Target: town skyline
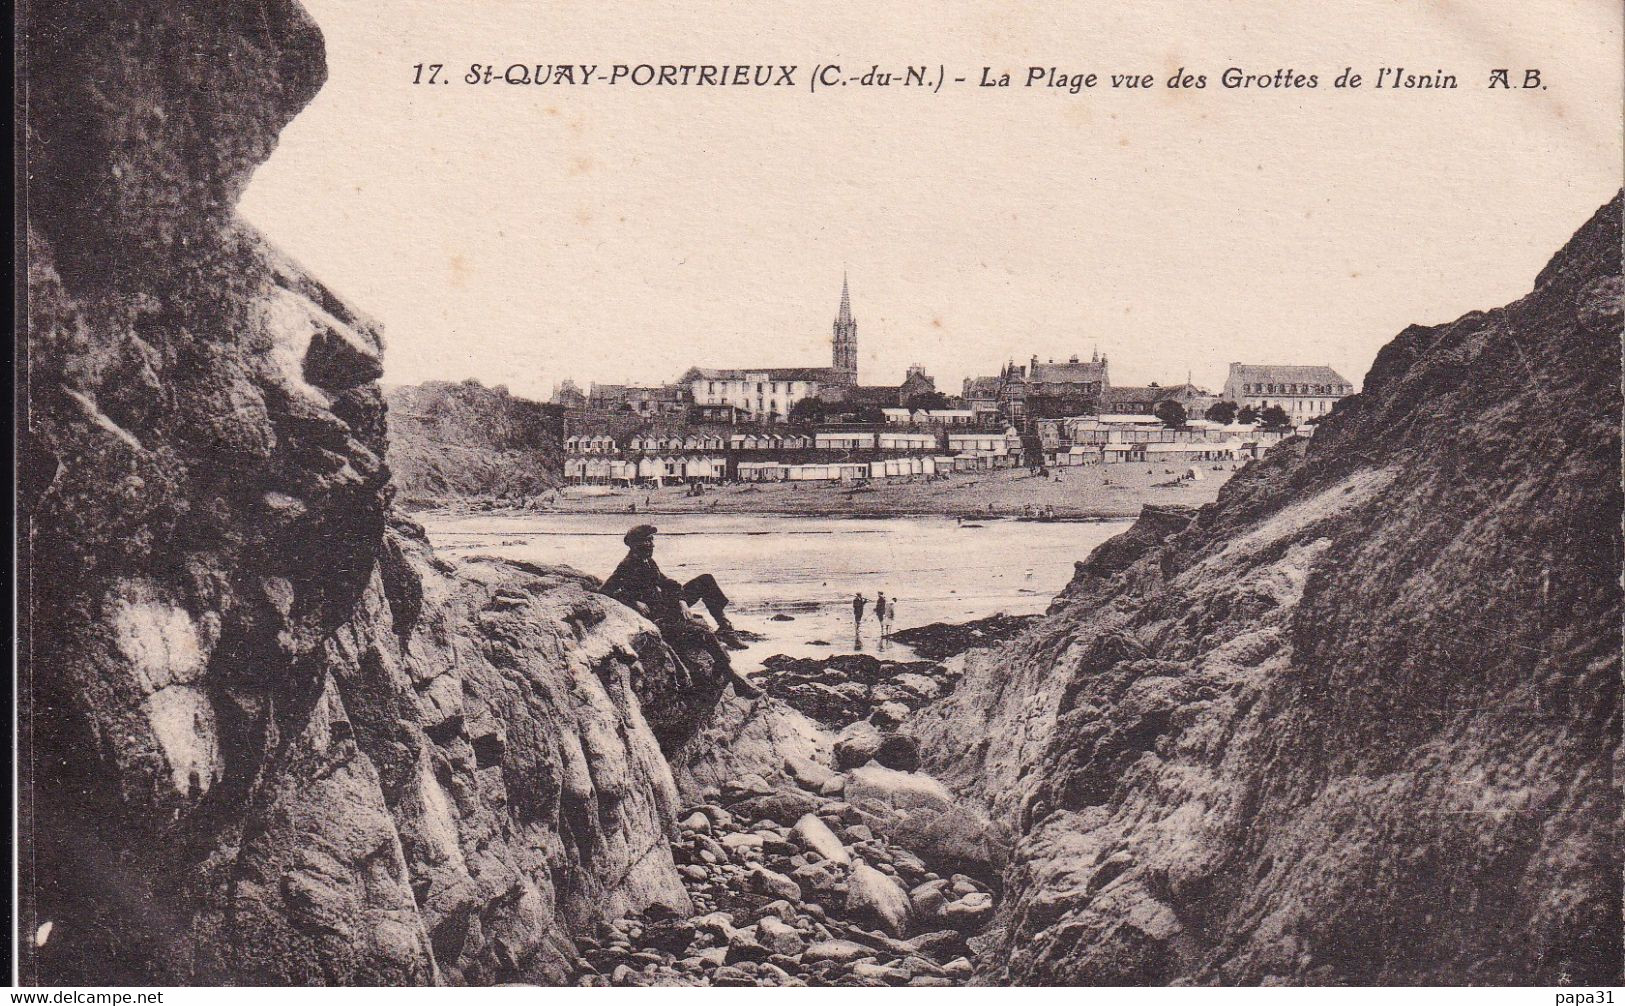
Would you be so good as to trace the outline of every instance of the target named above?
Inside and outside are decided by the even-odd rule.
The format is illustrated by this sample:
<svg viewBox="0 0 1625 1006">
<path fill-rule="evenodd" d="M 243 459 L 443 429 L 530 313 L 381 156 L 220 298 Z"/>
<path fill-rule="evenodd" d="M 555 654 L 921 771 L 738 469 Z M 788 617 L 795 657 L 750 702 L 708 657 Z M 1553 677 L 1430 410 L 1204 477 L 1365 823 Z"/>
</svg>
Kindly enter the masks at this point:
<svg viewBox="0 0 1625 1006">
<path fill-rule="evenodd" d="M 914 360 L 900 368 L 897 374 L 873 373 L 863 365 L 866 343 L 860 341 L 857 351 L 857 372 L 859 379 L 870 378 L 869 383 L 883 383 L 887 378 L 903 376 L 909 368 L 917 366 L 924 369 L 950 397 L 964 380 L 994 372 L 1007 365 L 1026 365 L 1030 359 L 1053 363 L 1080 358 L 1086 354 L 1109 359 L 1110 353 L 1103 340 L 1095 339 L 1082 349 L 1075 347 L 1065 350 L 1065 355 L 1046 356 L 1037 352 L 986 362 L 979 369 L 961 374 L 941 372 L 928 361 Z M 717 359 L 695 360 L 674 374 L 618 378 L 606 369 L 599 374 L 560 374 L 552 380 L 546 394 L 536 400 L 546 400 L 556 388 L 568 381 L 585 393 L 593 386 L 653 387 L 678 383 L 684 371 L 696 366 L 746 370 L 741 359 Z M 1189 368 L 1183 373 L 1119 383 L 1148 385 L 1190 383 L 1212 390 L 1218 389 L 1225 381 L 1222 373 L 1212 380 L 1204 381 Z M 822 367 L 826 362 L 811 362 L 805 359 L 761 359 L 751 356 L 749 365 L 771 368 Z M 848 307 L 850 272 L 842 272 L 841 279 L 840 306 L 831 314 L 838 314 L 842 308 Z M 424 378 L 429 381 L 482 380 L 474 375 Z M 395 387 L 418 382 L 391 381 L 386 374 L 384 385 Z M 1246 361 L 1285 364 L 1305 361 L 1284 360 Z M 859 302 L 851 311 L 860 320 L 864 313 Z M 884 353 L 868 348 L 869 358 L 880 358 Z M 509 386 L 507 382 L 480 381 L 487 384 Z M 1244 361 L 1230 360 L 1221 365 L 1226 368 L 1233 363 Z M 865 330 L 865 339 L 873 340 L 873 334 Z M 827 334 L 824 352 L 829 351 Z M 754 349 L 739 350 L 748 354 Z"/>
<path fill-rule="evenodd" d="M 1057 64 L 1090 52 L 1125 67 L 1217 67 L 1258 45 L 1246 20 L 1163 0 L 1124 9 L 939 10 L 923 22 L 912 4 L 833 4 L 812 22 L 708 0 L 651 11 L 641 4 L 486 4 L 476 19 L 447 4 L 363 5 L 311 0 L 328 48 L 328 83 L 286 130 L 240 200 L 243 215 L 384 325 L 388 382 L 474 379 L 536 399 L 562 378 L 669 382 L 686 367 L 746 359 L 788 366 L 824 358 L 831 299 L 844 264 L 868 341 L 858 361 L 865 380 L 892 380 L 919 361 L 946 386 L 1005 361 L 1108 352 L 1118 381 L 1219 381 L 1228 361 L 1319 361 L 1360 382 L 1380 346 L 1410 324 L 1444 324 L 1477 307 L 1521 297 L 1571 220 L 1583 218 L 1618 188 L 1619 125 L 1598 102 L 1560 106 L 1563 90 L 1487 97 L 1474 88 L 1425 99 L 1379 92 L 1333 95 L 1173 98 L 1172 93 L 1031 94 L 1006 102 L 971 88 L 913 102 L 864 90 L 826 96 L 698 88 L 669 92 L 411 87 L 410 66 L 425 59 L 490 59 L 545 38 L 546 50 L 625 60 L 624 39 L 751 37 L 753 61 L 803 63 L 821 57 L 948 64 Z M 1430 66 L 1564 66 L 1564 76 L 1619 88 L 1617 16 L 1603 6 L 1578 11 L 1560 27 L 1511 3 L 1494 15 L 1498 30 L 1523 40 L 1515 55 L 1484 50 L 1459 7 L 1359 5 L 1277 11 L 1277 27 L 1300 66 L 1378 65 L 1428 39 Z M 1420 101 L 1473 102 L 1472 114 L 1422 115 Z"/>
<path fill-rule="evenodd" d="M 858 361 L 854 368 L 854 383 L 863 384 L 862 378 L 869 377 L 868 384 L 882 384 L 893 375 L 868 373 L 860 366 L 866 341 L 855 337 L 858 311 L 853 309 L 849 273 L 843 270 L 838 305 L 834 313 L 833 349 L 838 360 L 843 353 Z M 1032 363 L 1077 363 L 1084 357 L 1083 351 L 1073 349 L 1061 357 L 1036 354 L 985 363 L 980 370 L 962 375 L 939 375 L 928 362 L 916 360 L 906 365 L 902 375 L 919 369 L 937 382 L 937 389 L 952 398 L 963 383 L 998 372 L 1007 367 L 1024 367 Z M 606 387 L 650 388 L 683 383 L 681 373 L 670 378 L 647 381 L 602 379 L 596 376 L 563 375 L 554 383 L 553 392 L 568 382 L 581 392 L 589 392 L 593 386 Z M 684 371 L 711 366 L 729 370 L 819 368 L 826 366 L 825 362 L 760 360 L 751 358 L 749 367 L 736 360 L 695 362 Z M 1158 385 L 1192 384 L 1215 391 L 1224 384 L 1224 378 L 1208 383 L 1196 381 L 1188 368 L 1184 376 L 1138 381 L 1119 381 L 1119 384 Z M 1096 341 L 1090 343 L 1087 352 L 1091 359 L 1105 366 L 1110 356 Z M 1305 361 L 1270 360 L 1266 361 L 1226 361 L 1226 368 L 1241 362 L 1276 364 L 1300 363 Z M 855 345 L 842 346 L 843 336 Z"/>
</svg>

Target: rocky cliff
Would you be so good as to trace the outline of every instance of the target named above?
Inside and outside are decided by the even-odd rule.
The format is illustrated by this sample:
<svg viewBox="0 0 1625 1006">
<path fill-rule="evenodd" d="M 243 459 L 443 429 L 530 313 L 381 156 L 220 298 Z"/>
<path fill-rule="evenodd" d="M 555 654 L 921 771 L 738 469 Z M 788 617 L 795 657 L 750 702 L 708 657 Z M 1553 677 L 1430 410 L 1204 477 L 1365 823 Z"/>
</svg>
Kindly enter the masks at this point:
<svg viewBox="0 0 1625 1006">
<path fill-rule="evenodd" d="M 562 482 L 561 419 L 554 408 L 508 394 L 505 388 L 487 388 L 475 381 L 435 382 L 391 388 L 386 395 L 388 410 L 388 463 L 402 503 L 428 503 L 458 498 L 535 496 Z"/>
<path fill-rule="evenodd" d="M 931 769 L 1013 817 L 1020 833 L 1004 878 L 1001 950 L 982 956 L 983 980 L 1031 983 L 1607 983 L 1621 980 L 1620 796 L 1611 776 L 1620 743 L 1620 199 L 1585 224 L 1518 302 L 1436 327 L 1409 327 L 1381 352 L 1357 398 L 1341 403 L 1312 440 L 1287 441 L 1241 472 L 1199 513 L 1156 512 L 1091 557 L 1046 620 L 1006 647 L 972 659 L 955 695 L 912 725 Z"/>
<path fill-rule="evenodd" d="M 233 213 L 239 191 L 325 77 L 322 36 L 296 3 L 278 0 L 197 5 L 118 0 L 94 8 L 50 0 L 29 5 L 26 427 L 19 497 L 26 518 L 22 698 L 25 980 L 62 984 L 556 982 L 571 976 L 577 934 L 628 911 L 687 908 L 669 850 L 677 791 L 657 738 L 697 719 L 691 696 L 715 696 L 719 682 L 691 680 L 649 623 L 566 574 L 474 559 L 456 567 L 433 559 L 414 526 L 391 518 L 378 327 L 279 253 Z"/>
</svg>

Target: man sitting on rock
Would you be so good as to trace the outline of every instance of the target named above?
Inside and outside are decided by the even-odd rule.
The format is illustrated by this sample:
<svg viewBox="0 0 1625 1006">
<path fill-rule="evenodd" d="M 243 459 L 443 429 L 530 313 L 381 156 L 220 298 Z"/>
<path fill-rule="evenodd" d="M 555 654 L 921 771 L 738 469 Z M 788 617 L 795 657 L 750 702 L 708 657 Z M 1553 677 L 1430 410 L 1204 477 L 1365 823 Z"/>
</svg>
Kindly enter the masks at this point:
<svg viewBox="0 0 1625 1006">
<path fill-rule="evenodd" d="M 730 674 L 738 693 L 747 697 L 757 694 L 757 690 L 732 671 L 730 659 L 722 644 L 734 649 L 745 648 L 724 611 L 730 602 L 711 574 L 703 574 L 683 584 L 665 576 L 653 558 L 655 526 L 638 524 L 623 537 L 630 551 L 601 587 L 602 592 L 641 612 L 658 626 L 676 649 L 680 642 L 696 642 L 717 660 L 719 666 Z M 688 604 L 702 603 L 717 624 L 715 634 L 689 617 Z"/>
</svg>

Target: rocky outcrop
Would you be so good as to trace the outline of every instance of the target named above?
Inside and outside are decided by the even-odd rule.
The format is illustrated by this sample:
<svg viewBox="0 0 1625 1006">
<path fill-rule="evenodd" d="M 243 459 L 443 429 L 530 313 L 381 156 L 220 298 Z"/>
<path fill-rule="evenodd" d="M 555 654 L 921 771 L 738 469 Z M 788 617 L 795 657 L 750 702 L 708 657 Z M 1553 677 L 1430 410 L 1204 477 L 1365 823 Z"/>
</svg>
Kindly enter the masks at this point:
<svg viewBox="0 0 1625 1006">
<path fill-rule="evenodd" d="M 668 753 L 683 799 L 692 802 L 716 795 L 727 782 L 754 775 L 778 784 L 794 784 L 798 778 L 824 778 L 833 760 L 831 738 L 816 723 L 793 708 L 767 696 L 746 699 L 729 689 L 699 718 L 690 736 Z"/>
<path fill-rule="evenodd" d="M 1357 398 L 1341 403 L 1310 440 L 1286 441 L 1240 473 L 1190 522 L 1161 513 L 1092 557 L 1046 621 L 1004 648 L 968 660 L 965 678 L 942 708 L 911 720 L 929 766 L 1018 823 L 1000 911 L 1001 944 L 981 960 L 984 980 L 1029 983 L 1610 983 L 1621 979 L 1620 798 L 1609 773 L 1620 744 L 1620 201 L 1617 197 L 1578 232 L 1519 302 L 1436 327 L 1410 327 L 1381 352 Z"/>
<path fill-rule="evenodd" d="M 988 647 L 1015 637 L 1023 632 L 1037 620 L 1038 616 L 998 614 L 962 623 L 935 623 L 898 630 L 890 634 L 892 639 L 909 647 L 919 656 L 931 660 L 943 660 L 971 649 Z"/>
<path fill-rule="evenodd" d="M 21 699 L 25 728 L 23 926 L 24 980 L 62 984 L 561 982 L 575 974 L 574 937 L 626 911 L 688 909 L 668 847 L 678 796 L 656 734 L 697 715 L 679 703 L 645 712 L 641 698 L 689 694 L 694 681 L 648 622 L 571 575 L 478 559 L 454 566 L 431 559 L 418 529 L 391 519 L 378 327 L 267 244 L 232 209 L 245 180 L 324 79 L 322 37 L 297 4 L 276 0 L 195 5 L 119 0 L 92 9 L 50 0 L 29 5 L 27 422 L 19 497 L 27 523 Z"/>
<path fill-rule="evenodd" d="M 637 697 L 640 680 L 679 673 L 652 626 L 625 607 L 594 593 L 574 574 L 475 558 L 454 566 L 432 558 L 410 524 L 401 524 L 355 617 L 324 646 L 325 694 L 307 734 L 315 754 L 294 750 L 357 782 L 338 792 L 297 772 L 266 774 L 276 788 L 246 810 L 246 827 L 257 839 L 217 865 L 235 894 L 228 904 L 231 922 L 193 966 L 195 974 L 257 974 L 272 982 L 311 977 L 341 981 L 353 941 L 371 939 L 379 923 L 355 912 L 377 896 L 367 875 L 352 879 L 355 851 L 346 842 L 362 825 L 391 851 L 384 869 L 401 889 L 390 919 L 401 931 L 422 933 L 415 951 L 426 971 L 447 982 L 566 981 L 578 968 L 574 934 L 591 931 L 599 921 L 653 905 L 681 911 L 689 905 L 670 858 L 668 840 L 677 804 L 676 786 Z M 408 598 L 391 595 L 391 583 L 418 585 Z"/>
<path fill-rule="evenodd" d="M 1126 570 L 1173 535 L 1186 529 L 1198 512 L 1193 508 L 1175 505 L 1157 505 L 1147 504 L 1127 531 L 1117 535 L 1097 547 L 1086 560 L 1075 563 L 1074 578 L 1050 606 L 1050 613 L 1060 610 L 1070 599 L 1104 583 Z"/>
<path fill-rule="evenodd" d="M 474 380 L 457 383 L 440 381 L 390 388 L 386 397 L 388 409 L 388 447 L 386 457 L 402 504 L 437 504 L 457 499 L 529 499 L 562 483 L 562 420 L 559 408 L 513 396 L 503 387 L 487 388 Z"/>
<path fill-rule="evenodd" d="M 931 661 L 894 661 L 863 654 L 842 654 L 820 658 L 798 658 L 781 655 L 767 657 L 755 680 L 769 694 L 826 727 L 838 730 L 858 721 L 872 720 L 886 730 L 896 726 L 913 710 L 951 690 L 959 671 Z"/>
</svg>

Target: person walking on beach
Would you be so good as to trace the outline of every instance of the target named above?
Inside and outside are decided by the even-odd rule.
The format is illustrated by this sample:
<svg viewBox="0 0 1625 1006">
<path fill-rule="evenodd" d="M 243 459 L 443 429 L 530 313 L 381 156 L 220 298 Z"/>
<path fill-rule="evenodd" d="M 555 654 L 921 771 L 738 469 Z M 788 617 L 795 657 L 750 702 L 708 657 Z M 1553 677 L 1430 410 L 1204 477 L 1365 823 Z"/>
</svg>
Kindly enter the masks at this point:
<svg viewBox="0 0 1625 1006">
<path fill-rule="evenodd" d="M 852 600 L 852 606 L 855 631 L 860 627 L 864 612 L 869 600 L 860 592 L 855 594 Z"/>
<path fill-rule="evenodd" d="M 882 639 L 886 638 L 887 619 L 889 611 L 887 599 L 884 593 L 879 593 L 875 602 L 875 615 L 880 625 Z"/>
</svg>

